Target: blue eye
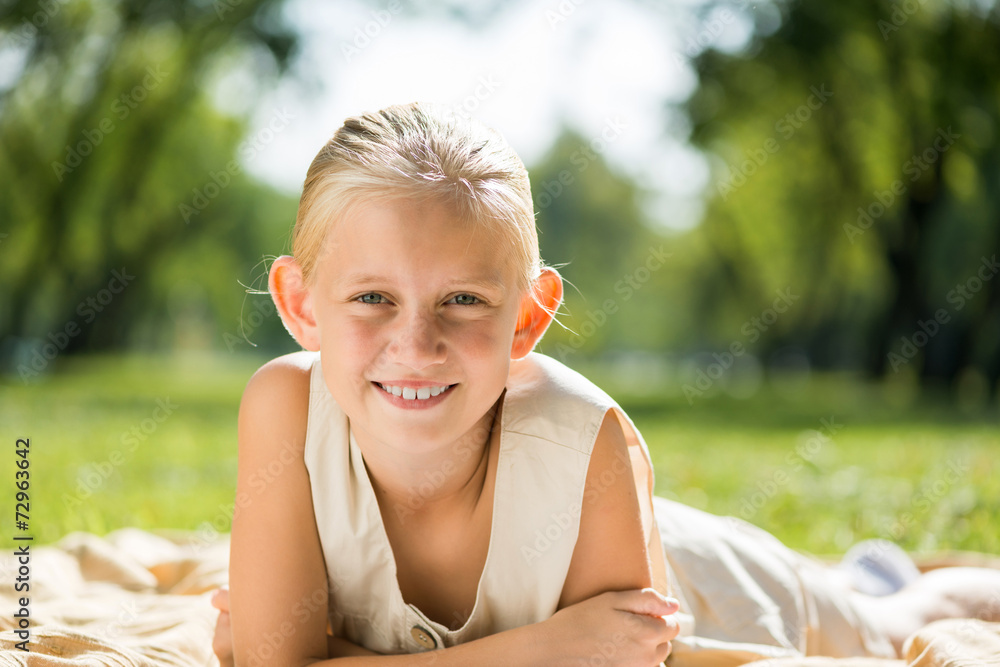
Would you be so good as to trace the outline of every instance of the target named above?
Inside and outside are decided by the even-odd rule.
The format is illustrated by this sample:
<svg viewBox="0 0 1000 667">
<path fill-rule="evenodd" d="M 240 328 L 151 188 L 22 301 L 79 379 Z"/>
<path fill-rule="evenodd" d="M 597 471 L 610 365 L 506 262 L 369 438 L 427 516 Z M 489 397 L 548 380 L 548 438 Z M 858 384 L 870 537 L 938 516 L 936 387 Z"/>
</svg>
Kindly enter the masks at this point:
<svg viewBox="0 0 1000 667">
<path fill-rule="evenodd" d="M 480 301 L 477 297 L 467 294 L 460 294 L 453 298 L 458 305 L 475 305 Z"/>
<path fill-rule="evenodd" d="M 384 298 L 380 295 L 375 293 L 369 293 L 359 297 L 362 303 L 373 305 L 379 305 Z M 375 300 L 367 300 L 372 296 Z"/>
</svg>

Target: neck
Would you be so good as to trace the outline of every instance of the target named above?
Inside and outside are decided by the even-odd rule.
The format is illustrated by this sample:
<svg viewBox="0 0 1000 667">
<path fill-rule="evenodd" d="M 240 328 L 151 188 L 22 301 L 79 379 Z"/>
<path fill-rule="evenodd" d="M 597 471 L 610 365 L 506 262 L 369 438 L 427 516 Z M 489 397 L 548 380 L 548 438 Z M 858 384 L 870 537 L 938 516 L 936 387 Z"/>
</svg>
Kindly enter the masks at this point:
<svg viewBox="0 0 1000 667">
<path fill-rule="evenodd" d="M 362 452 L 368 473 L 384 514 L 403 519 L 428 515 L 442 509 L 473 508 L 480 498 L 486 477 L 489 447 L 494 432 L 499 426 L 499 412 L 503 398 L 503 394 L 492 408 L 459 440 L 430 452 L 413 453 L 404 451 L 368 437 L 363 433 L 355 433 Z"/>
</svg>

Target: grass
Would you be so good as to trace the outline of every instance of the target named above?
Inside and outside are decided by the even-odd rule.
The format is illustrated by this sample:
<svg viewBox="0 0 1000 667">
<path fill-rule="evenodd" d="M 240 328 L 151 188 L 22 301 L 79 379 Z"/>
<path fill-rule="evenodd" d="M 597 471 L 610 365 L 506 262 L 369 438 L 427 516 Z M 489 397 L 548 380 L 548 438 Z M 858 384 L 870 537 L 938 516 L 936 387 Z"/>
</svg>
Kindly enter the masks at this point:
<svg viewBox="0 0 1000 667">
<path fill-rule="evenodd" d="M 887 537 L 916 552 L 963 549 L 1000 553 L 1000 534 L 995 517 L 1000 516 L 1000 430 L 995 409 L 959 410 L 943 400 L 899 400 L 897 391 L 839 376 L 815 377 L 792 392 L 768 384 L 751 399 L 706 398 L 689 405 L 675 388 L 661 387 L 637 394 L 625 384 L 599 380 L 632 416 L 650 447 L 657 473 L 657 493 L 714 513 L 740 516 L 770 531 L 789 546 L 819 554 L 838 554 L 860 538 Z M 31 490 L 30 531 L 38 543 L 50 543 L 75 530 L 103 533 L 128 525 L 148 529 L 228 531 L 236 468 L 235 420 L 242 386 L 263 359 L 244 357 L 131 357 L 64 359 L 58 372 L 31 386 L 9 377 L 0 384 L 0 417 L 10 449 L 0 462 L 0 474 L 13 500 L 14 438 L 30 436 Z M 3 544 L 12 546 L 13 516 L 3 517 Z"/>
</svg>

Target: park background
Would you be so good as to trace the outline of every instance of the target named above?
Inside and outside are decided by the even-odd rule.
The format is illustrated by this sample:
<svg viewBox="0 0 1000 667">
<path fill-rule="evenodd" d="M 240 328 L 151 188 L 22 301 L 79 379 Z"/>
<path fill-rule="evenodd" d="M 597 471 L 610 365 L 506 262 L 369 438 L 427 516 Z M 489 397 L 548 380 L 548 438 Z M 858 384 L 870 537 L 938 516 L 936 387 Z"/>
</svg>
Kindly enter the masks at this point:
<svg viewBox="0 0 1000 667">
<path fill-rule="evenodd" d="M 268 258 L 287 252 L 299 188 L 312 155 L 347 115 L 417 99 L 437 101 L 498 128 L 524 158 L 532 178 L 542 255 L 567 278 L 566 305 L 538 349 L 591 376 L 626 408 L 644 434 L 657 467 L 657 494 L 764 526 L 793 547 L 833 555 L 864 537 L 885 537 L 919 553 L 956 548 L 1000 552 L 1000 291 L 996 277 L 1000 234 L 1000 9 L 991 0 L 561 1 L 480 2 L 188 0 L 10 0 L 0 3 L 0 413 L 6 452 L 0 458 L 0 480 L 13 499 L 16 438 L 31 437 L 31 532 L 45 544 L 79 529 L 102 534 L 121 527 L 197 531 L 207 540 L 230 529 L 236 466 L 235 419 L 243 384 L 265 359 L 297 349 L 263 294 Z M 12 545 L 13 516 L 3 516 L 2 540 Z"/>
</svg>

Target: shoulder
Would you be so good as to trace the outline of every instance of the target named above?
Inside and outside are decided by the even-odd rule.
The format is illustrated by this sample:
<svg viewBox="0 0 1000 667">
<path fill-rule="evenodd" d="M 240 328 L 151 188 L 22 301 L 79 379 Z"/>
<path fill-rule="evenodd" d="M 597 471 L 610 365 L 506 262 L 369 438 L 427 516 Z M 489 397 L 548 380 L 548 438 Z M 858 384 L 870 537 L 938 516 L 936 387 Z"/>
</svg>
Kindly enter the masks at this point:
<svg viewBox="0 0 1000 667">
<path fill-rule="evenodd" d="M 248 427 L 282 432 L 288 437 L 283 439 L 297 439 L 297 435 L 304 437 L 307 420 L 312 370 L 317 354 L 312 352 L 296 352 L 273 359 L 260 367 L 248 381 L 241 400 L 239 421 L 241 429 Z"/>
<path fill-rule="evenodd" d="M 512 362 L 510 384 L 513 389 L 523 392 L 544 392 L 563 397 L 577 397 L 599 403 L 613 404 L 613 400 L 599 387 L 579 372 L 574 370 L 552 357 L 536 352 L 531 352 L 523 358 Z"/>
<path fill-rule="evenodd" d="M 295 352 L 270 360 L 259 368 L 249 380 L 243 394 L 243 400 L 256 403 L 270 400 L 287 401 L 308 396 L 313 365 L 317 357 L 315 352 Z"/>
<path fill-rule="evenodd" d="M 312 368 L 318 356 L 315 352 L 302 351 L 284 355 L 268 361 L 259 368 L 250 379 L 247 385 L 247 391 L 264 391 L 264 387 L 277 384 L 281 385 L 283 389 L 294 389 L 299 385 L 304 384 L 307 392 Z"/>
<path fill-rule="evenodd" d="M 609 410 L 618 405 L 609 395 L 584 376 L 553 358 L 533 352 L 522 359 L 513 362 L 508 382 L 505 409 L 505 422 L 510 429 L 556 441 L 588 454 Z"/>
</svg>

